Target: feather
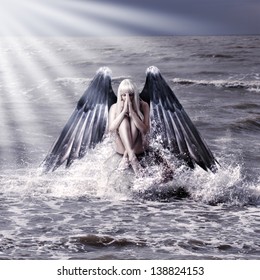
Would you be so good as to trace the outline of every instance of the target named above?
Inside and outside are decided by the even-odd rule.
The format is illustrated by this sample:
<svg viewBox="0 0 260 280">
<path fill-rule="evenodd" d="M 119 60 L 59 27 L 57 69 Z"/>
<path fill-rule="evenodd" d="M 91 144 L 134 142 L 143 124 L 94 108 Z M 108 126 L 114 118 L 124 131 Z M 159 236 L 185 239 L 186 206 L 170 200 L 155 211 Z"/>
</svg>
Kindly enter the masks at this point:
<svg viewBox="0 0 260 280">
<path fill-rule="evenodd" d="M 116 102 L 116 96 L 113 91 L 111 84 L 111 73 L 110 69 L 106 67 L 102 67 L 97 72 L 90 84 L 78 102 L 71 116 L 65 125 L 60 135 L 57 139 L 46 157 L 42 163 L 43 168 L 45 172 L 53 171 L 65 162 L 67 161 L 66 166 L 69 167 L 75 159 L 84 157 L 88 149 L 95 147 L 97 143 L 101 142 L 106 131 L 108 116 L 108 112 L 111 105 Z"/>
<path fill-rule="evenodd" d="M 185 161 L 189 167 L 194 168 L 196 163 L 202 168 L 207 171 L 208 169 L 214 172 L 217 170 L 216 163 L 218 163 L 206 143 L 203 139 L 195 126 L 187 114 L 179 101 L 167 83 L 162 76 L 158 68 L 154 66 L 152 66 L 146 69 L 146 81 L 143 89 L 140 95 L 141 98 L 148 103 L 150 107 L 151 127 L 151 136 L 154 137 L 161 136 L 163 148 L 167 148 L 179 158 Z"/>
</svg>

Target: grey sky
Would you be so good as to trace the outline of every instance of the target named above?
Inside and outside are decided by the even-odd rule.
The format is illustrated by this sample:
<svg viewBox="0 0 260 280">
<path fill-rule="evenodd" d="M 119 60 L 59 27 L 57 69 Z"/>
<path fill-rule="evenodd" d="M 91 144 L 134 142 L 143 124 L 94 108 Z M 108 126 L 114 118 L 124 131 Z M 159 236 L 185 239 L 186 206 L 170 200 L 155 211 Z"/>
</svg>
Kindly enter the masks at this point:
<svg viewBox="0 0 260 280">
<path fill-rule="evenodd" d="M 260 0 L 154 0 L 133 0 L 129 1 L 125 0 L 115 0 L 109 1 L 103 0 L 99 0 L 99 2 L 125 4 L 126 6 L 132 6 L 155 11 L 172 17 L 179 16 L 188 19 L 192 22 L 194 22 L 194 26 L 189 26 L 187 33 L 200 35 L 207 34 L 260 34 Z M 206 27 L 200 29 L 201 25 Z"/>
<path fill-rule="evenodd" d="M 155 0 L 133 0 L 129 1 L 123 0 L 32 0 L 0 0 L 0 35 L 36 35 L 57 36 L 61 35 L 76 36 L 98 35 L 96 36 L 135 35 L 231 35 L 260 35 L 260 0 Z"/>
</svg>

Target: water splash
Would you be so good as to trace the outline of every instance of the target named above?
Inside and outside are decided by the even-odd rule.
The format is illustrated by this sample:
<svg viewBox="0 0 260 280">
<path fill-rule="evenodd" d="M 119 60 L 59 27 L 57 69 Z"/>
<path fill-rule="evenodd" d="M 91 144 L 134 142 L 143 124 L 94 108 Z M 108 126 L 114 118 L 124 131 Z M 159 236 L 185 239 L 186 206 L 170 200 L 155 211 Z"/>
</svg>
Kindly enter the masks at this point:
<svg viewBox="0 0 260 280">
<path fill-rule="evenodd" d="M 52 173 L 42 174 L 40 168 L 16 170 L 14 174 L 11 170 L 6 170 L 0 177 L 1 186 L 0 191 L 4 196 L 20 196 L 21 198 L 30 197 L 42 197 L 43 199 L 54 198 L 84 199 L 98 198 L 112 200 L 144 199 L 164 201 L 171 201 L 189 196 L 190 199 L 208 204 L 246 205 L 251 204 L 258 205 L 260 202 L 260 177 L 255 181 L 249 181 L 243 175 L 243 165 L 238 163 L 235 159 L 228 159 L 223 156 L 219 159 L 222 165 L 216 173 L 206 172 L 198 167 L 193 170 L 179 164 L 165 152 L 165 156 L 174 170 L 173 178 L 167 181 L 163 180 L 163 166 L 150 162 L 149 166 L 144 167 L 144 172 L 145 176 L 140 178 L 135 177 L 131 169 L 124 171 L 118 171 L 117 167 L 121 157 L 114 153 L 113 146 L 110 139 L 106 139 L 103 143 L 97 146 L 95 150 L 91 150 L 83 160 L 75 161 L 70 169 L 61 168 Z"/>
</svg>

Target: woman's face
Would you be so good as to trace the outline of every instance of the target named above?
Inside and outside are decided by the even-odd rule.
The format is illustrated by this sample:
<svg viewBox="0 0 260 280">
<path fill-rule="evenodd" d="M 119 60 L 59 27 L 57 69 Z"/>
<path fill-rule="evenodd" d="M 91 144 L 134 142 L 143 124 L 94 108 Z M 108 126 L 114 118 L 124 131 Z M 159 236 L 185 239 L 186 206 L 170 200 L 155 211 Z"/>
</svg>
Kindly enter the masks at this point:
<svg viewBox="0 0 260 280">
<path fill-rule="evenodd" d="M 121 95 L 121 101 L 125 102 L 124 101 L 126 100 L 127 96 L 129 96 L 129 99 L 132 101 L 134 97 L 134 93 L 132 92 L 130 92 L 126 91 L 128 92 L 123 92 Z"/>
</svg>

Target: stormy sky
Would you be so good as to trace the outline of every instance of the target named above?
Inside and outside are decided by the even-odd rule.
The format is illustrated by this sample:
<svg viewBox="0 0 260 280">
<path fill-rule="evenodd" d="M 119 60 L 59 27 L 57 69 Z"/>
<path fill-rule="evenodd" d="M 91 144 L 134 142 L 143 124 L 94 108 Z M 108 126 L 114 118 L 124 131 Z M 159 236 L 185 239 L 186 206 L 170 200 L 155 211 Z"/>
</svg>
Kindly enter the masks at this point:
<svg viewBox="0 0 260 280">
<path fill-rule="evenodd" d="M 106 36 L 151 35 L 260 35 L 260 0 L 254 0 L 145 0 L 56 0 L 0 0 L 0 36 L 11 36 L 15 35 L 24 36 L 32 35 L 43 36 Z"/>
</svg>

